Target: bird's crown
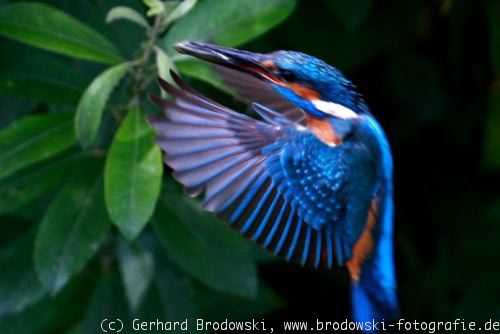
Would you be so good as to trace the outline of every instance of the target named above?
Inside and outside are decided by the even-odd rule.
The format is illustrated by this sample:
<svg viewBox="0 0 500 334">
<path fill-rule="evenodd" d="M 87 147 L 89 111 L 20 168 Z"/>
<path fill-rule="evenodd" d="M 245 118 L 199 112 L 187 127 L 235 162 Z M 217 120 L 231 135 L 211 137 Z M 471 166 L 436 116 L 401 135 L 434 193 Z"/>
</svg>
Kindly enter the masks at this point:
<svg viewBox="0 0 500 334">
<path fill-rule="evenodd" d="M 326 103 L 333 103 L 338 104 L 351 110 L 356 113 L 363 113 L 365 108 L 360 95 L 351 81 L 346 78 L 340 70 L 315 57 L 296 51 L 286 51 L 282 50 L 269 54 L 268 64 L 274 66 L 276 72 L 288 82 L 288 86 L 294 88 L 298 91 L 308 88 L 310 92 L 309 96 L 299 96 L 302 97 L 307 97 L 311 100 L 317 100 Z M 321 105 L 321 102 L 316 103 Z"/>
</svg>

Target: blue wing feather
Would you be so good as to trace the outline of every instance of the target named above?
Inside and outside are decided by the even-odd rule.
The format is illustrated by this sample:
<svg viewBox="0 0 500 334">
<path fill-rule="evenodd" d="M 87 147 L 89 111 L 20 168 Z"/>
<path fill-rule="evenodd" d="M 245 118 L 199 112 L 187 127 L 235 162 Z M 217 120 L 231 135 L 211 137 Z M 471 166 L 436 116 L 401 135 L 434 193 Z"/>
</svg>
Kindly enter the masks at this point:
<svg viewBox="0 0 500 334">
<path fill-rule="evenodd" d="M 301 262 L 302 265 L 306 265 L 305 264 L 308 258 L 310 242 L 311 242 L 311 228 L 309 225 L 307 228 L 305 243 L 303 250 Z"/>
<path fill-rule="evenodd" d="M 295 230 L 294 234 L 293 239 L 289 247 L 288 247 L 286 259 L 287 259 L 289 262 L 294 254 L 295 250 L 295 249 L 299 240 L 299 236 L 301 231 L 302 225 L 303 222 L 301 218 L 299 218 L 297 223 L 295 226 Z"/>
<path fill-rule="evenodd" d="M 282 232 L 277 234 L 279 236 L 279 240 L 275 248 L 274 249 L 275 254 L 280 254 L 280 253 L 285 242 L 289 234 L 289 232 L 294 222 L 295 217 L 295 208 L 292 206 L 290 209 L 287 220 L 286 219 L 286 224 L 284 224 L 284 228 Z"/>
<path fill-rule="evenodd" d="M 316 253 L 315 257 L 314 266 L 317 268 L 319 266 L 321 258 L 322 242 L 322 234 L 318 233 L 316 235 L 316 247 L 315 251 Z"/>
<path fill-rule="evenodd" d="M 346 184 L 348 179 L 345 148 L 333 148 L 324 144 L 311 133 L 281 114 L 258 104 L 252 105 L 255 112 L 262 117 L 262 121 L 235 112 L 202 96 L 174 75 L 180 89 L 160 80 L 161 86 L 175 99 L 167 101 L 155 97 L 155 101 L 164 109 L 166 119 L 153 119 L 152 123 L 160 135 L 158 142 L 165 153 L 165 163 L 172 168 L 174 178 L 183 184 L 190 195 L 195 196 L 205 191 L 204 208 L 215 213 L 246 236 L 287 259 L 314 266 L 333 266 L 334 257 L 340 265 L 348 256 L 354 240 L 346 239 L 343 229 L 347 204 Z"/>
</svg>

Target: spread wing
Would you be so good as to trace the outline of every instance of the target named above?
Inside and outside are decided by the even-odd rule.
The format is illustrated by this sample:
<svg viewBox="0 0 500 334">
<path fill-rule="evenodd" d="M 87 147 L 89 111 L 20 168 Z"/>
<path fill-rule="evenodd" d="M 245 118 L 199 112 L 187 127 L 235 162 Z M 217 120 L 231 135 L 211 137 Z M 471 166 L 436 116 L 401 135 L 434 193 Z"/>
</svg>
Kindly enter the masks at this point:
<svg viewBox="0 0 500 334">
<path fill-rule="evenodd" d="M 175 99 L 167 100 L 153 98 L 163 109 L 167 118 L 151 120 L 159 135 L 158 142 L 165 153 L 165 163 L 172 168 L 174 178 L 183 184 L 189 195 L 196 196 L 204 192 L 203 207 L 226 221 L 244 235 L 286 259 L 314 266 L 333 266 L 335 260 L 339 264 L 350 258 L 352 246 L 361 232 L 362 225 L 352 234 L 344 224 L 347 207 L 347 191 L 348 173 L 345 150 L 325 145 L 306 129 L 292 122 L 287 117 L 255 103 L 253 107 L 263 120 L 257 120 L 229 109 L 197 93 L 174 74 L 174 78 L 180 88 L 176 88 L 161 79 L 159 84 Z"/>
</svg>

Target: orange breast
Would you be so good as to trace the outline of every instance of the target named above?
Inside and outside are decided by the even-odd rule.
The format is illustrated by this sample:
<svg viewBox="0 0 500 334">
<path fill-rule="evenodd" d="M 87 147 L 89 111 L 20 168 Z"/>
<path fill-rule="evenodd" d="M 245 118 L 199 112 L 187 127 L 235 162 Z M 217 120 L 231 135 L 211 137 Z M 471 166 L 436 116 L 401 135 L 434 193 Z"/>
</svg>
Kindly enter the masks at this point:
<svg viewBox="0 0 500 334">
<path fill-rule="evenodd" d="M 312 116 L 306 115 L 305 119 L 307 123 L 307 127 L 323 142 L 328 145 L 332 146 L 341 144 L 341 138 L 337 136 L 336 132 L 332 126 L 328 121 L 324 119 L 320 119 Z"/>
</svg>

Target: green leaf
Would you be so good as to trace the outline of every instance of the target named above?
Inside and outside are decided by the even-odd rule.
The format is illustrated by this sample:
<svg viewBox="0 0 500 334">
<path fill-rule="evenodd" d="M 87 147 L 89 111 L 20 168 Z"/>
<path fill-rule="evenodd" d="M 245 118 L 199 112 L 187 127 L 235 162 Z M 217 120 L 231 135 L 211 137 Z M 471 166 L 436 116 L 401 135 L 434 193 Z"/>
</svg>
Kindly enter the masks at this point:
<svg viewBox="0 0 500 334">
<path fill-rule="evenodd" d="M 147 12 L 147 16 L 156 16 L 164 13 L 165 11 L 165 6 L 163 2 L 159 0 L 143 0 L 143 3 L 149 8 Z"/>
<path fill-rule="evenodd" d="M 485 121 L 484 157 L 484 163 L 487 168 L 492 170 L 495 169 L 500 169 L 500 89 L 491 90 L 489 101 L 489 109 L 487 117 Z"/>
<path fill-rule="evenodd" d="M 249 297 L 255 296 L 257 289 L 257 276 L 256 265 L 252 258 L 252 249 L 249 242 L 229 227 L 216 219 L 211 213 L 205 212 L 200 208 L 199 203 L 189 198 L 174 187 L 172 183 L 167 183 L 165 187 L 165 193 L 155 215 L 154 226 L 156 232 L 173 261 L 177 263 L 181 268 L 212 288 L 216 291 Z"/>
<path fill-rule="evenodd" d="M 151 282 L 153 274 L 153 260 L 152 255 L 136 245 L 137 244 L 129 244 L 121 239 L 119 246 L 119 262 L 120 270 L 125 291 L 129 305 L 132 311 L 136 311 L 145 293 Z"/>
<path fill-rule="evenodd" d="M 115 46 L 104 37 L 90 27 L 61 11 L 45 4 L 33 2 L 21 2 L 4 5 L 0 9 L 0 35 L 5 36 L 30 45 L 76 58 L 92 61 L 111 64 L 119 61 L 121 57 Z"/>
<path fill-rule="evenodd" d="M 50 205 L 41 223 L 37 238 L 34 257 L 37 272 L 42 283 L 53 292 L 59 291 L 66 283 L 70 277 L 82 269 L 87 262 L 97 251 L 107 232 L 110 222 L 104 205 L 102 177 L 97 169 L 93 166 L 84 173 L 79 173 L 64 186 Z"/>
<path fill-rule="evenodd" d="M 194 287 L 192 280 L 188 277 L 166 258 L 164 252 L 161 252 L 163 257 L 159 258 L 157 253 L 155 257 L 155 262 L 157 267 L 154 274 L 153 281 L 138 310 L 137 314 L 141 321 L 154 321 L 159 318 L 164 319 L 161 321 L 188 321 L 188 328 L 193 328 L 198 314 L 198 309 L 195 302 Z M 183 331 L 178 328 L 175 330 L 171 327 L 172 333 L 182 333 Z"/>
<path fill-rule="evenodd" d="M 102 333 L 100 325 L 104 319 L 108 319 L 116 321 L 116 319 L 120 319 L 123 321 L 124 329 L 128 329 L 130 325 L 126 322 L 129 318 L 129 313 L 127 309 L 125 297 L 118 274 L 113 271 L 107 271 L 102 274 L 88 306 L 83 323 L 83 333 L 93 334 Z M 126 330 L 122 333 L 127 333 L 130 331 Z M 116 326 L 121 326 L 118 322 Z"/>
<path fill-rule="evenodd" d="M 191 11 L 175 24 L 165 37 L 163 43 L 164 47 L 169 54 L 174 54 L 173 44 L 183 40 L 188 40 L 205 41 L 228 46 L 236 46 L 248 41 L 262 34 L 285 19 L 291 13 L 295 6 L 295 0 L 247 0 L 243 1 L 225 0 L 220 0 L 216 1 L 200 1 Z"/>
<path fill-rule="evenodd" d="M 175 66 L 170 57 L 166 55 L 164 51 L 160 48 L 155 46 L 154 50 L 155 52 L 156 57 L 155 57 L 158 73 L 159 76 L 163 79 L 173 84 L 174 82 L 170 74 L 170 70 L 175 70 Z M 161 92 L 162 96 L 166 96 L 166 94 L 162 89 Z"/>
<path fill-rule="evenodd" d="M 186 281 L 186 277 L 182 277 L 177 272 L 166 266 L 161 266 L 155 273 L 155 278 L 154 282 L 158 292 L 157 293 L 161 301 L 163 312 L 163 317 L 165 317 L 166 321 L 179 321 L 183 319 L 189 319 L 191 323 L 194 322 L 197 312 L 196 306 L 194 302 L 192 292 Z M 180 333 L 182 331 L 177 330 L 176 333 Z"/>
<path fill-rule="evenodd" d="M 0 91 L 0 110 L 4 111 L 8 109 L 8 112 L 0 112 L 0 129 L 5 127 L 17 120 L 32 113 L 37 107 L 36 103 L 33 101 L 22 99 L 14 98 L 9 94 L 5 94 Z"/>
<path fill-rule="evenodd" d="M 114 223 L 125 237 L 132 240 L 139 234 L 148 221 L 152 214 L 160 191 L 163 166 L 160 150 L 155 143 L 155 133 L 149 126 L 141 112 L 138 108 L 132 108 L 118 130 L 113 140 L 106 160 L 105 173 L 105 197 L 108 210 Z"/>
<path fill-rule="evenodd" d="M 75 132 L 79 142 L 83 147 L 87 147 L 91 144 L 98 132 L 101 121 L 104 108 L 111 93 L 130 67 L 131 63 L 123 63 L 110 68 L 98 75 L 86 89 L 81 98 L 77 108 L 75 119 Z"/>
<path fill-rule="evenodd" d="M 27 308 L 18 314 L 4 316 L 0 317 L 0 333 L 30 334 L 37 333 L 61 333 L 66 331 L 70 325 L 80 318 L 85 309 L 90 291 L 94 284 L 94 280 L 92 276 L 86 275 L 72 281 L 68 286 L 55 296 L 48 296 L 37 303 Z"/>
<path fill-rule="evenodd" d="M 142 252 L 151 256 L 154 263 L 154 268 L 151 283 L 139 306 L 134 314 L 143 321 L 154 321 L 159 318 L 165 321 L 181 321 L 187 319 L 188 323 L 194 324 L 198 313 L 198 309 L 194 299 L 195 298 L 194 291 L 195 286 L 193 280 L 184 272 L 180 270 L 176 264 L 172 262 L 170 258 L 155 236 L 154 231 L 148 230 L 140 236 L 135 244 Z M 172 329 L 173 333 L 181 333 L 181 331 Z"/>
<path fill-rule="evenodd" d="M 284 300 L 279 296 L 269 287 L 266 284 L 260 283 L 256 296 L 250 299 L 232 295 L 218 293 L 212 290 L 202 286 L 197 286 L 195 290 L 196 291 L 195 298 L 202 314 L 207 320 L 214 321 L 220 321 L 226 319 L 230 319 L 236 321 L 242 321 L 253 318 L 257 318 L 264 315 L 275 311 L 283 306 Z M 246 307 L 241 307 L 242 304 Z"/>
<path fill-rule="evenodd" d="M 55 103 L 77 103 L 86 84 L 85 76 L 82 75 L 73 68 L 57 60 L 49 54 L 16 43 L 2 42 L 0 49 L 2 56 L 2 60 L 0 63 L 0 90 L 7 95 L 28 99 L 39 100 Z"/>
<path fill-rule="evenodd" d="M 79 153 L 68 155 L 60 156 L 46 163 L 37 164 L 23 169 L 7 178 L 0 181 L 0 214 L 8 212 L 12 212 L 22 206 L 34 200 L 38 197 L 59 185 L 68 178 L 72 171 L 76 169 L 83 164 L 88 163 L 86 155 Z"/>
<path fill-rule="evenodd" d="M 118 20 L 122 19 L 130 21 L 135 23 L 145 28 L 145 29 L 149 29 L 149 25 L 146 19 L 139 13 L 135 10 L 129 7 L 123 6 L 116 6 L 111 9 L 108 13 L 106 18 L 106 22 L 109 23 Z"/>
<path fill-rule="evenodd" d="M 34 240 L 34 233 L 30 233 L 12 242 L 4 248 L 0 250 L 0 268 L 5 269 L 0 276 L 0 315 L 18 313 L 28 306 L 37 302 L 46 294 L 46 290 L 39 282 L 33 267 L 33 263 L 32 256 Z"/>
<path fill-rule="evenodd" d="M 185 15 L 196 5 L 197 1 L 198 0 L 183 0 L 172 12 L 168 14 L 163 24 L 168 27 L 171 24 Z"/>
<path fill-rule="evenodd" d="M 58 112 L 59 113 L 48 113 L 40 115 L 27 116 L 5 128 L 0 131 L 0 173 L 0 179 L 10 175 L 21 168 L 54 155 L 74 145 L 75 141 L 73 132 L 71 114 Z"/>
</svg>

